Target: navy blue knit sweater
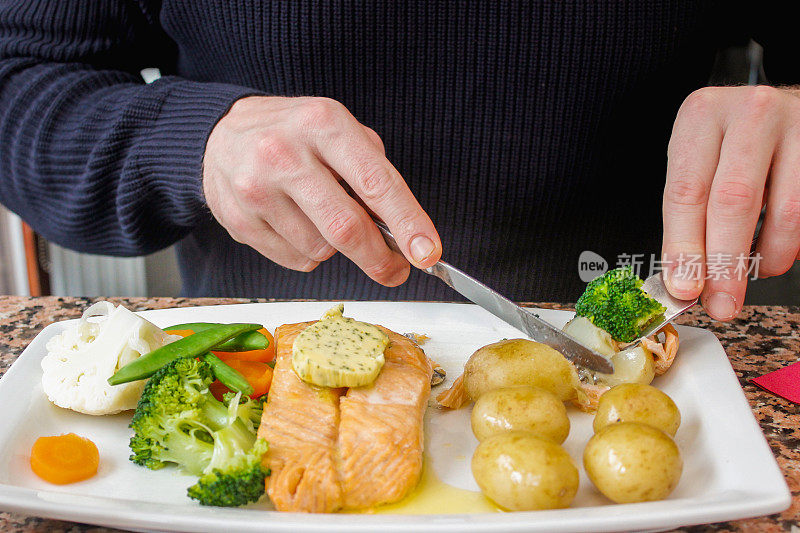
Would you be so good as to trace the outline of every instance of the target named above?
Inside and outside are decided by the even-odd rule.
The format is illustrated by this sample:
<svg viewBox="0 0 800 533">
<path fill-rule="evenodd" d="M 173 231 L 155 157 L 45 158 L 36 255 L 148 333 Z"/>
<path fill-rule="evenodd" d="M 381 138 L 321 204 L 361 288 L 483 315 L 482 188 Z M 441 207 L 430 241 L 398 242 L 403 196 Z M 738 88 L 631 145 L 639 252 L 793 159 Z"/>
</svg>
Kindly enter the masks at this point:
<svg viewBox="0 0 800 533">
<path fill-rule="evenodd" d="M 201 184 L 202 157 L 209 131 L 237 98 L 250 94 L 327 96 L 343 102 L 358 119 L 381 134 L 388 154 L 436 225 L 443 239 L 444 258 L 518 300 L 574 300 L 581 292 L 577 261 L 581 250 L 594 250 L 614 263 L 618 254 L 658 252 L 666 145 L 674 115 L 683 98 L 706 81 L 716 48 L 743 28 L 730 24 L 727 15 L 738 12 L 732 2 L 645 0 L 483 0 L 479 1 L 277 0 L 0 0 L 0 199 L 48 239 L 79 251 L 117 255 L 147 254 L 177 242 L 185 294 L 352 299 L 449 299 L 455 296 L 438 281 L 416 271 L 405 285 L 392 289 L 379 286 L 338 254 L 309 275 L 282 269 L 227 236 L 205 207 Z M 164 77 L 144 86 L 138 71 L 158 66 Z M 775 31 L 767 35 L 778 41 L 789 37 Z"/>
</svg>

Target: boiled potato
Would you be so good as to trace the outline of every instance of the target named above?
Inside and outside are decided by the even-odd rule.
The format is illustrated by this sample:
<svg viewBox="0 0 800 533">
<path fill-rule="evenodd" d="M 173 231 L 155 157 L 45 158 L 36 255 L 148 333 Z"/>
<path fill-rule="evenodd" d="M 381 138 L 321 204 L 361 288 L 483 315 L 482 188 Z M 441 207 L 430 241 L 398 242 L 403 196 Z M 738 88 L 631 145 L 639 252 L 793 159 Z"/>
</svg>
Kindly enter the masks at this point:
<svg viewBox="0 0 800 533">
<path fill-rule="evenodd" d="M 609 333 L 593 324 L 588 318 L 581 316 L 575 316 L 561 329 L 566 333 L 574 338 L 584 345 L 609 358 L 613 357 L 618 352 L 618 344 Z"/>
<path fill-rule="evenodd" d="M 633 422 L 624 422 L 606 426 L 591 438 L 584 451 L 583 462 L 588 476 L 601 493 L 616 503 L 627 503 L 660 500 L 666 498 L 676 486 L 680 478 L 683 465 L 679 450 L 674 442 L 666 433 L 649 425 Z"/>
<path fill-rule="evenodd" d="M 650 425 L 665 432 L 670 436 L 674 436 L 681 422 L 681 415 L 676 405 L 670 397 L 658 389 L 649 385 L 637 384 L 619 384 L 603 394 L 600 398 L 593 425 L 595 432 L 611 424 L 622 422 L 638 422 Z"/>
<path fill-rule="evenodd" d="M 613 364 L 615 369 L 614 374 L 595 374 L 597 382 L 611 386 L 623 383 L 651 383 L 655 374 L 654 360 L 651 353 L 641 346 L 637 346 L 626 350 L 619 351 L 619 345 L 608 332 L 596 326 L 586 317 L 576 316 L 564 326 L 563 330 L 586 346 L 609 358 Z"/>
<path fill-rule="evenodd" d="M 614 368 L 614 374 L 605 374 L 597 373 L 596 378 L 597 382 L 606 384 L 613 387 L 622 383 L 638 383 L 647 384 L 651 383 L 655 375 L 655 365 L 653 357 L 651 353 L 640 345 L 617 353 L 611 358 Z"/>
<path fill-rule="evenodd" d="M 540 437 L 549 439 L 559 444 L 563 443 L 569 433 L 570 423 L 564 403 L 551 393 L 538 387 L 522 386 L 512 388 L 496 389 L 480 395 L 473 408 L 471 418 L 472 430 L 479 442 L 495 434 L 518 430 L 528 431 Z"/>
<path fill-rule="evenodd" d="M 521 511 L 564 508 L 570 505 L 578 489 L 579 477 L 577 468 L 568 454 L 557 444 L 547 439 L 540 438 L 528 432 L 517 431 L 493 435 L 479 444 L 472 458 L 472 470 L 476 481 L 485 495 L 503 508 L 513 511 Z"/>
<path fill-rule="evenodd" d="M 512 339 L 498 342 L 485 346 L 477 350 L 466 363 L 463 378 L 465 389 L 471 399 L 476 400 L 484 393 L 494 389 L 525 385 L 537 386 L 549 391 L 563 401 L 573 398 L 580 384 L 575 368 L 561 353 L 546 345 L 525 339 Z"/>
</svg>

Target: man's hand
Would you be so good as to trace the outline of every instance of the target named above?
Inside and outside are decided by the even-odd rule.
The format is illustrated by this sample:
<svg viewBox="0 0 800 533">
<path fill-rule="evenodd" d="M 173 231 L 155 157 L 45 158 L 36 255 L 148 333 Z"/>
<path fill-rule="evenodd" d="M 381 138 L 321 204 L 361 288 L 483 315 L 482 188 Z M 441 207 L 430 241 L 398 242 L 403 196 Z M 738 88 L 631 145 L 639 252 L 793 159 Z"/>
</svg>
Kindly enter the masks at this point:
<svg viewBox="0 0 800 533">
<path fill-rule="evenodd" d="M 679 109 L 668 150 L 668 167 L 663 203 L 664 236 L 662 253 L 665 264 L 667 287 L 674 296 L 685 300 L 702 294 L 702 302 L 709 315 L 720 320 L 730 320 L 740 311 L 746 290 L 747 276 L 742 270 L 736 271 L 737 261 L 748 255 L 759 215 L 766 203 L 766 216 L 759 236 L 757 252 L 762 256 L 757 270 L 760 277 L 779 275 L 787 271 L 797 259 L 800 246 L 800 99 L 796 90 L 760 86 L 754 87 L 704 88 L 691 94 Z M 726 273 L 717 263 L 731 260 Z M 688 260 L 697 259 L 701 268 L 695 270 Z"/>
<path fill-rule="evenodd" d="M 216 218 L 235 240 L 247 244 L 274 262 L 293 270 L 310 271 L 340 250 L 374 280 L 390 287 L 404 283 L 409 273 L 409 262 L 390 250 L 367 212 L 339 183 L 344 180 L 363 203 L 389 226 L 406 257 L 417 267 L 425 268 L 435 263 L 441 255 L 441 242 L 432 222 L 416 200 L 403 179 L 385 156 L 383 144 L 377 133 L 357 121 L 342 104 L 326 98 L 249 97 L 238 100 L 210 133 L 204 159 L 203 186 L 207 204 Z"/>
</svg>

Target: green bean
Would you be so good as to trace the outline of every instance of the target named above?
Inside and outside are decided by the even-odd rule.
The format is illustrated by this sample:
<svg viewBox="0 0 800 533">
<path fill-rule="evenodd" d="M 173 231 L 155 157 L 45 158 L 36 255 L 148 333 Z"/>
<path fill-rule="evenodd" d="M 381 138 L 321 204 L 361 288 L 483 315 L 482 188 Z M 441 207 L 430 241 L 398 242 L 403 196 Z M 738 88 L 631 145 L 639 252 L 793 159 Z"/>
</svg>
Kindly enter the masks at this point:
<svg viewBox="0 0 800 533">
<path fill-rule="evenodd" d="M 215 347 L 215 351 L 230 352 L 236 352 L 258 350 L 263 350 L 269 347 L 269 340 L 264 334 L 258 331 L 250 331 L 241 334 Z M 181 330 L 189 330 L 196 333 L 220 325 L 216 323 L 210 323 L 200 322 L 198 323 L 189 323 L 176 325 L 164 328 L 164 331 Z"/>
<path fill-rule="evenodd" d="M 253 393 L 254 389 L 240 372 L 231 367 L 214 354 L 207 352 L 202 357 L 204 361 L 210 365 L 215 376 L 221 383 L 230 389 L 235 392 L 241 392 L 243 396 L 248 396 Z"/>
<path fill-rule="evenodd" d="M 244 332 L 257 330 L 263 326 L 256 324 L 238 324 L 234 323 L 216 326 L 181 339 L 161 347 L 132 361 L 120 369 L 107 380 L 110 385 L 116 385 L 147 378 L 168 363 L 176 359 L 186 357 L 199 357 L 218 345 Z"/>
</svg>

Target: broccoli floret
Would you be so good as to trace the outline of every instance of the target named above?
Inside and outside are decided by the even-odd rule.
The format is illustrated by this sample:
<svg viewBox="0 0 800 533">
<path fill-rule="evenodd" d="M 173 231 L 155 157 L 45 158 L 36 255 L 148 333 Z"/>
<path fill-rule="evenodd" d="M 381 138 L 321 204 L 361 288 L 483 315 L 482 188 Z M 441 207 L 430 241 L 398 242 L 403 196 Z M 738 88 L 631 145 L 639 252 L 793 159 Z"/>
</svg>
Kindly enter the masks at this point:
<svg viewBox="0 0 800 533">
<path fill-rule="evenodd" d="M 264 403 L 266 399 L 266 395 L 256 399 L 245 398 L 245 402 L 241 400 L 241 393 L 228 392 L 223 396 L 223 400 L 226 405 L 233 403 L 239 404 L 236 411 L 241 420 L 252 425 L 253 431 L 257 432 L 262 416 Z"/>
<path fill-rule="evenodd" d="M 153 470 L 173 462 L 188 472 L 201 477 L 199 482 L 189 490 L 189 495 L 205 505 L 241 505 L 258 499 L 265 492 L 264 477 L 269 474 L 261 465 L 261 458 L 266 451 L 267 443 L 256 438 L 264 402 L 248 399 L 240 404 L 241 394 L 227 395 L 221 403 L 213 397 L 208 387 L 214 379 L 212 368 L 206 362 L 192 358 L 180 358 L 166 365 L 156 372 L 146 384 L 130 426 L 135 431 L 130 441 L 131 455 L 129 460 Z"/>
<path fill-rule="evenodd" d="M 167 463 L 175 463 L 191 474 L 200 475 L 208 468 L 217 447 L 227 445 L 227 441 L 221 444 L 216 433 L 225 428 L 225 437 L 244 449 L 252 447 L 256 437 L 256 429 L 250 420 L 242 420 L 237 415 L 237 405 L 227 406 L 214 398 L 208 388 L 214 377 L 211 367 L 205 362 L 192 358 L 180 358 L 159 369 L 147 382 L 130 425 L 135 432 L 130 441 L 131 462 L 153 469 L 162 468 Z"/>
<path fill-rule="evenodd" d="M 618 342 L 629 342 L 635 340 L 649 323 L 664 313 L 667 309 L 641 289 L 643 282 L 628 266 L 610 271 L 588 283 L 585 291 L 576 304 L 576 315 L 586 317 L 596 326 L 608 332 Z"/>
<path fill-rule="evenodd" d="M 241 393 L 224 395 L 223 401 L 228 405 L 230 419 L 237 422 L 212 433 L 214 441 L 214 451 L 210 462 L 197 484 L 189 488 L 188 495 L 203 505 L 226 506 L 237 506 L 256 501 L 265 493 L 265 479 L 269 472 L 262 464 L 262 458 L 268 448 L 267 441 L 255 438 L 263 409 L 263 401 L 248 399 L 241 403 Z M 241 426 L 246 427 L 248 432 L 243 434 Z"/>
<path fill-rule="evenodd" d="M 208 386 L 214 379 L 210 367 L 205 363 L 192 358 L 181 358 L 166 365 L 157 371 L 146 384 L 130 425 L 134 432 L 129 444 L 133 454 L 129 457 L 132 462 L 153 469 L 162 468 L 167 463 L 175 463 L 198 476 L 211 460 L 214 444 L 211 434 L 215 426 L 220 429 L 228 417 L 228 409 L 207 392 Z"/>
<path fill-rule="evenodd" d="M 250 450 L 245 452 L 228 447 L 216 454 L 212 460 L 208 473 L 201 476 L 197 483 L 188 489 L 188 496 L 198 501 L 201 505 L 218 506 L 241 506 L 258 500 L 265 493 L 265 478 L 271 473 L 262 463 L 262 457 L 269 447 L 264 439 L 258 439 Z"/>
</svg>

